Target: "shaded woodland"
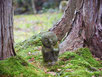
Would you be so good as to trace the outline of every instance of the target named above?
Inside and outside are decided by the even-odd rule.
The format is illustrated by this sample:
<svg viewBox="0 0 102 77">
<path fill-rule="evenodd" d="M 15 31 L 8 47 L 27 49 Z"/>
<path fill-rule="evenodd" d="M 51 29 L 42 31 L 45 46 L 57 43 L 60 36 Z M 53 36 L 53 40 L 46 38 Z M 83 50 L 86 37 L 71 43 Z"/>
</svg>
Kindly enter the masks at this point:
<svg viewBox="0 0 102 77">
<path fill-rule="evenodd" d="M 15 14 L 25 14 L 23 13 L 30 14 L 28 13 L 32 14 L 33 13 L 33 9 L 35 9 L 37 13 L 40 13 L 42 9 L 43 10 L 50 9 L 53 8 L 53 9 L 58 8 L 61 1 L 62 0 L 13 0 L 14 10 L 15 10 Z M 43 12 L 44 12 L 45 11 L 43 11 Z"/>
</svg>

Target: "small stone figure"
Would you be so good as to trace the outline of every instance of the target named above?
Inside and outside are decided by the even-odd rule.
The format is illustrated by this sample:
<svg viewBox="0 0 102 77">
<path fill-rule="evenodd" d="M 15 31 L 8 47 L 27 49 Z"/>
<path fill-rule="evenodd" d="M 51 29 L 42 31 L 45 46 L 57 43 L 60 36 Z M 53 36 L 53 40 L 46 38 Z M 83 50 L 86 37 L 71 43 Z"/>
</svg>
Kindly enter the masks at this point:
<svg viewBox="0 0 102 77">
<path fill-rule="evenodd" d="M 43 32 L 42 39 L 41 40 L 43 45 L 42 48 L 42 53 L 44 62 L 47 62 L 52 65 L 55 64 L 56 60 L 57 62 L 59 51 L 59 47 L 57 42 L 58 42 L 57 36 L 52 32 L 45 32 L 44 34 Z"/>
</svg>

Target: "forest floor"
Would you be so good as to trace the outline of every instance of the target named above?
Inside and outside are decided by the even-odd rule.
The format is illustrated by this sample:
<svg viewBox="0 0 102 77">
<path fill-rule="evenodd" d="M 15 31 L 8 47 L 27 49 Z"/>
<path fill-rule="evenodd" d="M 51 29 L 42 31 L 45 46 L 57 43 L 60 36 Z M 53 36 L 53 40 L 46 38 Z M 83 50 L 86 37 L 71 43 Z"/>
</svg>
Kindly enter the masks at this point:
<svg viewBox="0 0 102 77">
<path fill-rule="evenodd" d="M 57 14 L 57 13 L 55 14 L 50 14 L 52 15 L 46 14 L 38 15 L 34 16 L 33 15 L 27 16 L 14 16 L 16 17 L 14 18 L 19 20 L 15 20 L 15 23 L 18 24 L 18 26 L 14 26 L 15 28 L 15 48 L 17 55 L 17 56 L 9 58 L 9 59 L 2 61 L 0 61 L 0 77 L 102 77 L 102 61 L 98 58 L 93 57 L 93 56 L 90 52 L 88 48 L 83 48 L 76 50 L 78 51 L 70 52 L 65 52 L 64 54 L 60 54 L 59 57 L 59 58 L 55 65 L 51 66 L 49 66 L 43 62 L 43 58 L 41 52 L 42 43 L 41 42 L 41 33 L 39 33 L 41 30 L 44 31 L 48 30 L 52 25 L 52 21 L 54 23 L 56 23 L 57 19 L 58 19 L 58 21 L 61 16 L 61 14 Z M 33 29 L 34 30 L 36 26 L 37 25 L 38 28 L 38 22 L 36 25 L 35 25 L 27 27 L 21 27 L 25 23 L 32 25 L 30 22 L 33 22 L 33 17 L 35 17 L 34 22 L 35 20 L 40 23 L 42 21 L 42 24 L 44 25 L 39 25 L 40 26 L 42 26 L 47 25 L 44 30 L 40 29 L 36 29 L 34 33 Z M 37 18 L 36 20 L 36 16 L 40 19 L 41 18 L 43 19 L 39 21 Z M 49 15 L 51 19 L 52 20 L 48 20 Z M 20 26 L 17 22 L 17 21 L 22 25 Z M 42 18 L 43 16 L 45 18 Z M 28 31 L 28 32 L 26 31 L 27 29 Z M 18 36 L 19 38 L 19 39 L 17 38 Z M 33 23 L 35 24 L 35 22 Z M 32 28 L 33 26 L 34 28 Z M 58 15 L 58 18 L 57 17 Z M 19 32 L 20 31 L 22 32 Z"/>
</svg>

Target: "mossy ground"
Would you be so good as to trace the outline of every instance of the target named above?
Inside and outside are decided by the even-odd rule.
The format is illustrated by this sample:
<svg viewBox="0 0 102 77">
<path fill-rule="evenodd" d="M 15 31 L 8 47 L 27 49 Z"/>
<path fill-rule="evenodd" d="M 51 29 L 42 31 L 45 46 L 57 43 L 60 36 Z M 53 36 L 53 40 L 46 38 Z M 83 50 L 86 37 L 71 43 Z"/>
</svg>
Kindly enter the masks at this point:
<svg viewBox="0 0 102 77">
<path fill-rule="evenodd" d="M 14 56 L 16 57 L 12 57 L 6 60 L 0 61 L 0 77 L 47 77 L 50 75 L 45 74 L 43 71 L 38 69 L 39 68 L 32 65 L 27 62 L 20 56 Z"/>
<path fill-rule="evenodd" d="M 41 34 L 33 36 L 30 39 L 26 40 L 23 42 L 16 44 L 15 47 L 17 55 L 19 55 L 19 56 L 13 57 L 3 61 L 0 61 L 0 75 L 12 76 L 19 77 L 93 77 L 91 76 L 97 77 L 101 77 L 102 75 L 102 71 L 99 69 L 102 69 L 102 61 L 96 61 L 96 59 L 92 57 L 92 55 L 89 50 L 88 48 L 82 48 L 76 51 L 72 52 L 66 52 L 63 54 L 59 55 L 59 59 L 57 63 L 53 66 L 49 66 L 43 63 L 43 59 L 41 53 L 41 47 L 42 45 L 40 40 L 41 38 Z M 24 58 L 22 60 L 21 56 L 22 57 Z M 20 55 L 21 57 L 19 57 Z"/>
</svg>

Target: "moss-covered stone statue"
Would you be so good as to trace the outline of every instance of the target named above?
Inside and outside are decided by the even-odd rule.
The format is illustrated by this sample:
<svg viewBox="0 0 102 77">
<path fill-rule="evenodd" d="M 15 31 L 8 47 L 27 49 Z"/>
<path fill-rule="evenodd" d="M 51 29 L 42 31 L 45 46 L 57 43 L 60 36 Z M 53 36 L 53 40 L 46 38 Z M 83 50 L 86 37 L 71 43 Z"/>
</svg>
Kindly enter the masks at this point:
<svg viewBox="0 0 102 77">
<path fill-rule="evenodd" d="M 52 32 L 46 32 L 42 34 L 42 36 L 41 40 L 43 45 L 42 48 L 42 53 L 44 62 L 47 62 L 52 65 L 55 64 L 55 63 L 58 59 L 59 49 L 57 36 Z"/>
</svg>

